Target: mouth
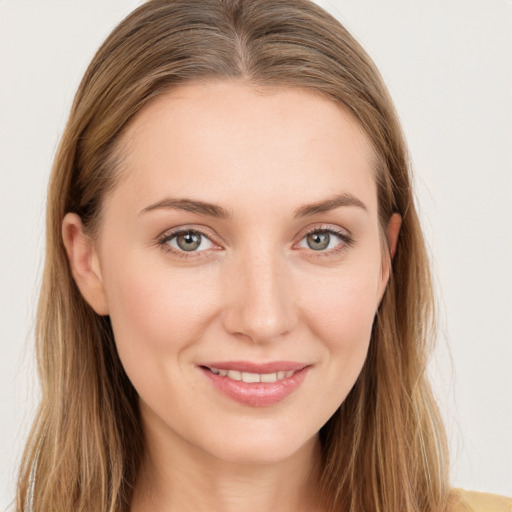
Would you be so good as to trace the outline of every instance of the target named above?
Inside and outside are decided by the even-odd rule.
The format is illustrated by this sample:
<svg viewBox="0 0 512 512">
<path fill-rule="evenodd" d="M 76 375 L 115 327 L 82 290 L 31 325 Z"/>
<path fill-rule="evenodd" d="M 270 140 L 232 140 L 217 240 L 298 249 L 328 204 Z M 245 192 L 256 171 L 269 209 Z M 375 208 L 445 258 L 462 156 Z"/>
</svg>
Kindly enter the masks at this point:
<svg viewBox="0 0 512 512">
<path fill-rule="evenodd" d="M 229 370 L 225 368 L 220 368 L 204 366 L 201 367 L 216 375 L 219 375 L 235 381 L 242 381 L 246 383 L 273 383 L 293 376 L 295 372 L 294 370 L 283 371 L 283 370 L 271 373 L 258 373 L 235 370 Z"/>
<path fill-rule="evenodd" d="M 199 366 L 203 373 L 214 386 L 222 394 L 242 404 L 254 407 L 259 407 L 273 405 L 283 400 L 297 390 L 304 380 L 311 365 L 293 362 L 275 362 L 263 364 L 257 364 L 245 362 L 225 362 L 223 363 L 203 364 Z"/>
</svg>

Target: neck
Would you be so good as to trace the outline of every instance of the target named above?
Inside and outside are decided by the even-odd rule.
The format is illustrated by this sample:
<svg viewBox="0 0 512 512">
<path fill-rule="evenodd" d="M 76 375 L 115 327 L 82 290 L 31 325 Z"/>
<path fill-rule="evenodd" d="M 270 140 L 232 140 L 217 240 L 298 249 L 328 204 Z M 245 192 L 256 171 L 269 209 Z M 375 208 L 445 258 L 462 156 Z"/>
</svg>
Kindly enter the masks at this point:
<svg viewBox="0 0 512 512">
<path fill-rule="evenodd" d="M 320 443 L 318 437 L 313 438 L 296 452 L 286 459 L 266 464 L 253 464 L 221 460 L 185 442 L 162 443 L 147 435 L 146 451 L 134 492 L 131 512 L 146 512 L 157 510 L 164 512 L 233 512 L 237 511 L 252 512 L 267 510 L 275 512 L 315 512 L 319 510 L 315 493 L 320 464 Z"/>
</svg>

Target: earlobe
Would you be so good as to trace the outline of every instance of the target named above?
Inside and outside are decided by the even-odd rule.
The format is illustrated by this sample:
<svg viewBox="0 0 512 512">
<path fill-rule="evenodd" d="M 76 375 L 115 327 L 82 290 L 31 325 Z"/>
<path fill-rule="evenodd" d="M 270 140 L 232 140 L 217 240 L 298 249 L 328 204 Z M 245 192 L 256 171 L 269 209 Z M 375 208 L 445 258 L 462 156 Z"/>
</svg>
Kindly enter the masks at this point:
<svg viewBox="0 0 512 512">
<path fill-rule="evenodd" d="M 83 297 L 95 311 L 98 315 L 109 315 L 108 305 L 102 279 L 98 256 L 93 240 L 85 233 L 81 219 L 77 214 L 69 213 L 65 215 L 62 224 L 62 233 L 63 241 L 67 254 L 73 277 Z"/>
</svg>

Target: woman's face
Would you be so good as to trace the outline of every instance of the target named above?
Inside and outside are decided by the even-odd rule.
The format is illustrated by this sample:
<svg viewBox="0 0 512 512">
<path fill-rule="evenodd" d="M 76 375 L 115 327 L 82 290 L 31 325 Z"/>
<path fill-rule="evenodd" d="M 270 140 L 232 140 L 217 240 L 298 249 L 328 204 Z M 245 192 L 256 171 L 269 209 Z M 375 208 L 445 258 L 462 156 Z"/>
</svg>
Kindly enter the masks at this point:
<svg viewBox="0 0 512 512">
<path fill-rule="evenodd" d="M 372 323 L 388 277 L 388 257 L 382 257 L 371 146 L 355 121 L 335 102 L 310 90 L 257 88 L 236 81 L 182 86 L 157 98 L 135 117 L 123 137 L 123 169 L 120 184 L 106 197 L 99 235 L 89 253 L 90 274 L 85 284 L 74 274 L 85 296 L 98 313 L 110 315 L 120 358 L 141 400 L 141 410 L 147 436 L 157 443 L 180 443 L 219 459 L 242 462 L 271 462 L 289 457 L 309 442 L 345 399 L 360 373 L 368 348 Z M 73 218 L 64 222 L 64 234 L 68 248 L 82 236 Z M 96 289 L 87 290 L 94 278 Z"/>
</svg>

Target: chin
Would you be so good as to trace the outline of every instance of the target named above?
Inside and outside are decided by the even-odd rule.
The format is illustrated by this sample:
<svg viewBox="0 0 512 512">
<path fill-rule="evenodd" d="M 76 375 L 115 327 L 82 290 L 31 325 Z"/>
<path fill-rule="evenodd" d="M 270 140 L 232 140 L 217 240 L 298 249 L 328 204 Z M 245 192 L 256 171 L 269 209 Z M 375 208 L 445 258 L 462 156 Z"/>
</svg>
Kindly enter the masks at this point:
<svg viewBox="0 0 512 512">
<path fill-rule="evenodd" d="M 319 440 L 318 431 L 308 438 L 285 428 L 256 433 L 245 430 L 231 434 L 227 432 L 215 445 L 211 444 L 212 438 L 209 439 L 210 443 L 203 445 L 203 449 L 223 462 L 244 465 L 264 465 L 277 464 L 298 456 L 302 453 L 309 459 Z"/>
</svg>

